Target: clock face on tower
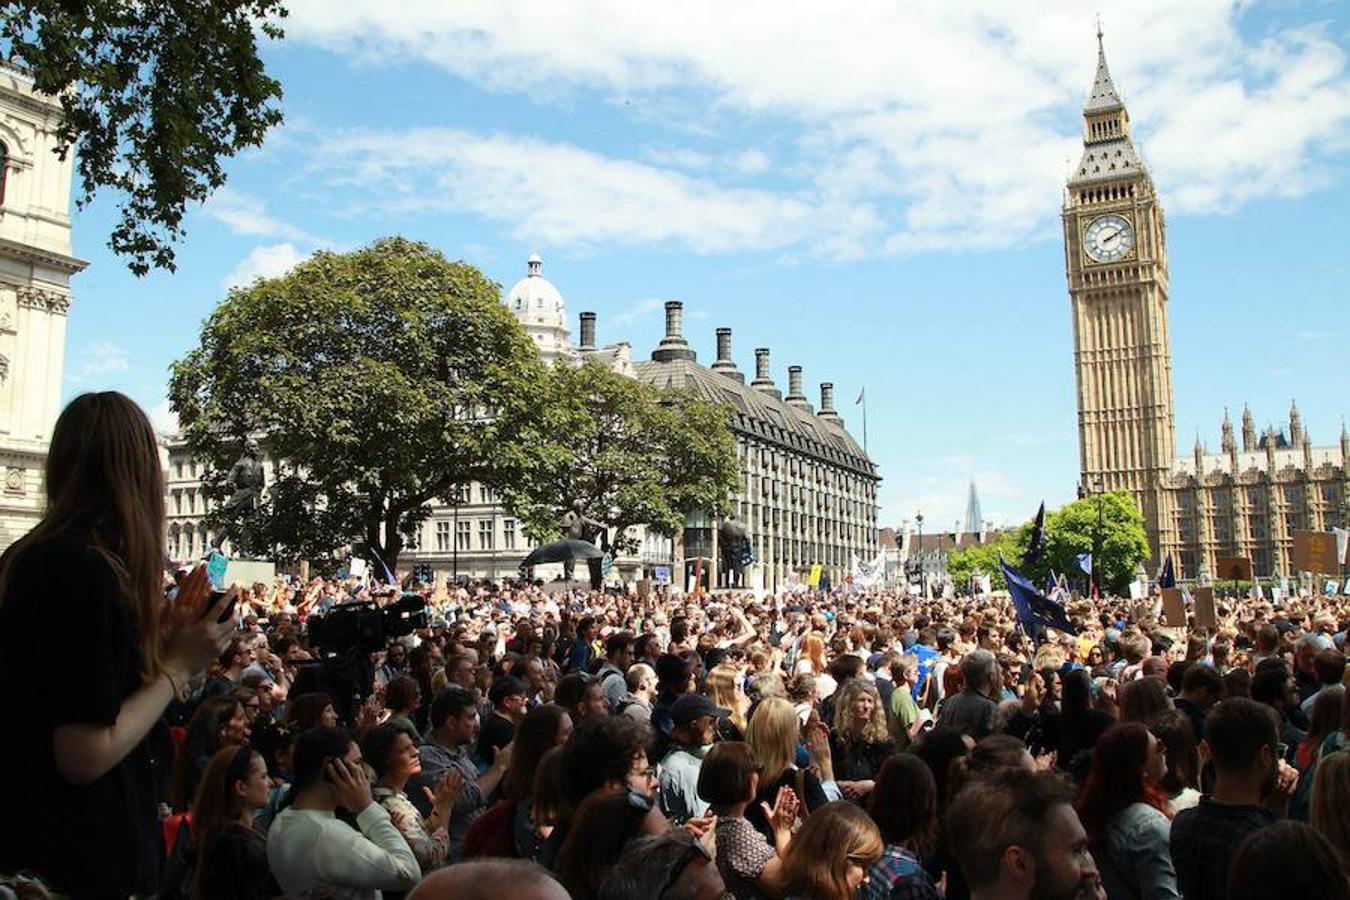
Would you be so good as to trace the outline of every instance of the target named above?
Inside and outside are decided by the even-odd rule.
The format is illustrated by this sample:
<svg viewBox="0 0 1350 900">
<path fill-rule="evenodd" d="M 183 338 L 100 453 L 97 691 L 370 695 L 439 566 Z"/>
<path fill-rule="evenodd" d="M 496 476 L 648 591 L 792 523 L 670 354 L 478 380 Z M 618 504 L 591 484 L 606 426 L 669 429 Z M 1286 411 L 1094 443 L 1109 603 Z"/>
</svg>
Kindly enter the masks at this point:
<svg viewBox="0 0 1350 900">
<path fill-rule="evenodd" d="M 1107 214 L 1094 219 L 1089 225 L 1084 234 L 1084 247 L 1088 257 L 1097 262 L 1113 262 L 1125 258 L 1134 249 L 1135 239 L 1133 227 L 1127 219 L 1118 214 Z"/>
</svg>

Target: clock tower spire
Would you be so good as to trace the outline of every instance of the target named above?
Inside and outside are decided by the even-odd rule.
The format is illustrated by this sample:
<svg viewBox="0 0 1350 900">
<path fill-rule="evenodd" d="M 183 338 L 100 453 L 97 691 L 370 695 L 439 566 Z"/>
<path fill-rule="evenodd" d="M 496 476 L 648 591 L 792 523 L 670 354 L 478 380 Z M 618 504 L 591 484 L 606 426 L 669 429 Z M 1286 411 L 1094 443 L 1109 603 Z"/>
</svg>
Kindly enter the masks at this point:
<svg viewBox="0 0 1350 900">
<path fill-rule="evenodd" d="M 1130 490 L 1140 507 L 1155 560 L 1168 550 L 1171 515 L 1163 485 L 1176 456 L 1167 313 L 1168 275 L 1163 212 L 1151 178 L 1131 140 L 1129 115 L 1109 70 L 1099 24 L 1097 72 L 1083 109 L 1083 155 L 1068 180 L 1062 216 L 1068 285 L 1074 329 L 1076 381 L 1082 486 L 1091 489 L 1099 480 L 1106 490 Z"/>
</svg>

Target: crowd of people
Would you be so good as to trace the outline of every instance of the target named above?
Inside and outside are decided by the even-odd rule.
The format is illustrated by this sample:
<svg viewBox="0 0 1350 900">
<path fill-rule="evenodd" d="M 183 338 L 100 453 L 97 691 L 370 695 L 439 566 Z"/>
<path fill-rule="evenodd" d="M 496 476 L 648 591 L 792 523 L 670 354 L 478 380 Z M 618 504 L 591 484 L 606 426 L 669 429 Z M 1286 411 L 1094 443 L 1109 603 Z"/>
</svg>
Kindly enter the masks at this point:
<svg viewBox="0 0 1350 900">
<path fill-rule="evenodd" d="M 119 395 L 88 395 L 73 402 L 58 422 L 49 459 L 47 519 L 0 560 L 0 699 L 9 710 L 0 744 L 6 776 L 0 871 L 18 896 L 241 898 L 269 897 L 560 898 L 583 900 L 970 898 L 1315 898 L 1350 900 L 1350 710 L 1345 646 L 1350 596 L 1220 602 L 1217 627 L 1165 628 L 1158 599 L 1082 598 L 1067 604 L 1076 633 L 1025 627 L 1001 594 L 927 599 L 892 590 L 713 595 L 577 590 L 527 583 L 379 588 L 348 579 L 290 579 L 212 595 L 201 565 L 164 575 L 162 489 L 153 435 L 139 410 Z M 407 589 L 428 604 L 425 626 L 343 653 L 314 639 L 313 623 L 354 602 L 396 603 Z"/>
</svg>

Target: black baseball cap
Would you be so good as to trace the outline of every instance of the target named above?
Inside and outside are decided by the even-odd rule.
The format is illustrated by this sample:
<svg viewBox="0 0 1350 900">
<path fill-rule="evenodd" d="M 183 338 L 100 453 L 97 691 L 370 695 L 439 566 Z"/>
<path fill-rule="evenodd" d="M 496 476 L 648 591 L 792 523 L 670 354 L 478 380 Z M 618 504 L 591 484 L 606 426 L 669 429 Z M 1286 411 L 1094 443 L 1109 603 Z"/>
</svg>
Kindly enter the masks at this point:
<svg viewBox="0 0 1350 900">
<path fill-rule="evenodd" d="M 717 706 L 703 694 L 684 694 L 677 699 L 671 709 L 671 716 L 674 727 L 685 725 L 703 716 L 711 716 L 722 718 L 730 716 L 731 711 Z"/>
</svg>

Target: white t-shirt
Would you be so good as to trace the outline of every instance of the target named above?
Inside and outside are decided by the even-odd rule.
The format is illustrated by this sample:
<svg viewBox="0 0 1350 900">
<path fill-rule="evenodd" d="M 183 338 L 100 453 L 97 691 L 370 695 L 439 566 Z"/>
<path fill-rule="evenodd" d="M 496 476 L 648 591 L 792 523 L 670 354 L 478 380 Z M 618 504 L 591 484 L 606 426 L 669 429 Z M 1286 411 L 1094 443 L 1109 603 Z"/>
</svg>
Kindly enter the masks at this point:
<svg viewBox="0 0 1350 900">
<path fill-rule="evenodd" d="M 402 834 L 393 826 L 387 810 L 372 801 L 356 818 L 360 832 L 337 819 L 332 811 L 287 808 L 277 815 L 268 832 L 267 853 L 269 865 L 286 897 L 300 897 L 320 886 L 335 896 L 352 900 L 379 900 L 382 890 L 409 891 L 421 877 L 420 867 Z"/>
</svg>

